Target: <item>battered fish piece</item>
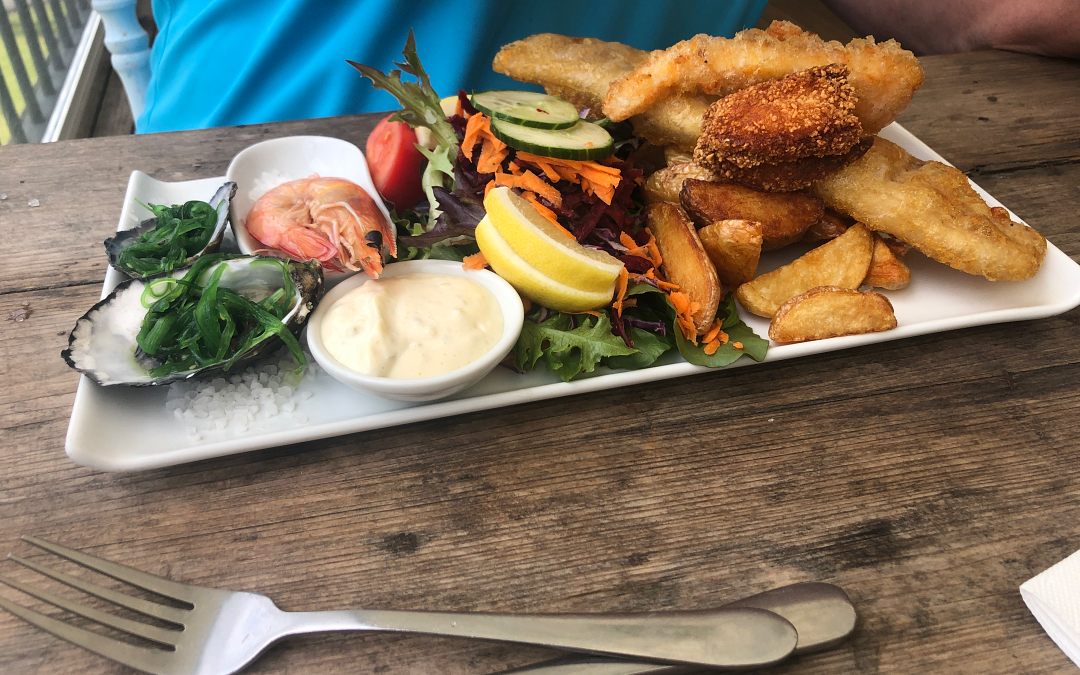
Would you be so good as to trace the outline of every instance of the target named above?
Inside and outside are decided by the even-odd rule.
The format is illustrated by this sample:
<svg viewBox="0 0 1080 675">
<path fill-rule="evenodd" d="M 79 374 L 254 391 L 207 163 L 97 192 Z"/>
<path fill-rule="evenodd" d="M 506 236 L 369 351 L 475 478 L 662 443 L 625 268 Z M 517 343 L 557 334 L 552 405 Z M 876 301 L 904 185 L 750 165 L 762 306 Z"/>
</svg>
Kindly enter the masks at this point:
<svg viewBox="0 0 1080 675">
<path fill-rule="evenodd" d="M 678 43 L 666 50 L 654 51 L 631 72 L 612 83 L 603 99 L 603 111 L 611 120 L 620 121 L 652 109 L 658 102 L 677 95 L 702 94 L 725 95 L 751 85 L 777 78 L 812 67 L 832 63 L 846 65 L 850 72 L 849 78 L 856 94 L 855 113 L 867 134 L 874 134 L 891 122 L 907 105 L 923 80 L 923 72 L 915 56 L 894 40 L 877 43 L 872 37 L 852 39 L 846 46 L 834 41 L 827 42 L 789 22 L 775 20 L 766 30 L 748 29 L 728 38 L 699 35 Z"/>
<path fill-rule="evenodd" d="M 828 162 L 812 161 L 806 165 L 811 169 L 832 170 L 855 158 L 849 154 L 864 136 L 861 123 L 854 113 L 855 93 L 847 78 L 848 68 L 837 63 L 812 68 L 739 90 L 710 105 L 703 120 L 702 133 L 695 148 L 694 159 L 698 164 L 743 183 L 773 191 L 805 188 L 822 175 L 819 170 L 802 171 L 802 161 L 837 158 Z M 777 175 L 788 177 L 783 181 L 776 180 Z"/>
<path fill-rule="evenodd" d="M 867 153 L 849 165 L 815 183 L 811 189 L 828 207 L 852 217 L 874 230 L 881 231 L 909 244 L 929 257 L 956 269 L 993 280 L 1027 280 L 1039 270 L 1046 253 L 1046 240 L 1033 229 L 1011 220 L 1004 209 L 991 209 L 972 188 L 966 176 L 956 168 L 938 162 L 918 160 L 893 143 L 878 137 Z"/>
<path fill-rule="evenodd" d="M 630 72 L 647 59 L 648 53 L 620 43 L 546 33 L 533 35 L 504 46 L 494 57 L 493 69 L 517 80 L 542 85 L 548 93 L 565 99 L 579 106 L 599 111 L 602 100 L 611 82 Z M 635 132 L 653 144 L 674 146 L 691 151 L 701 131 L 701 121 L 707 107 L 717 97 L 698 95 L 669 97 L 632 120 Z"/>
</svg>

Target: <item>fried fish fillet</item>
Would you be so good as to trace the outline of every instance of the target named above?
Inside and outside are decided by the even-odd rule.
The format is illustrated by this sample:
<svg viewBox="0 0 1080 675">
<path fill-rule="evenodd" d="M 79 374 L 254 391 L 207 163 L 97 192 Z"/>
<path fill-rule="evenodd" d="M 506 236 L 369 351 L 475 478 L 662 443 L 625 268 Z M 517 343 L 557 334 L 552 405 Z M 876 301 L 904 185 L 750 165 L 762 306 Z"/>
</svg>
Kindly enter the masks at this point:
<svg viewBox="0 0 1080 675">
<path fill-rule="evenodd" d="M 533 35 L 506 45 L 495 56 L 492 69 L 517 80 L 542 85 L 548 93 L 565 99 L 577 105 L 599 111 L 603 97 L 612 81 L 630 72 L 647 58 L 648 53 L 620 43 L 546 33 Z M 656 145 L 670 145 L 689 150 L 693 148 L 700 132 L 703 114 L 715 96 L 690 95 L 669 97 L 631 120 L 636 133 Z"/>
<path fill-rule="evenodd" d="M 657 103 L 676 95 L 705 94 L 724 95 L 751 85 L 831 62 L 847 65 L 857 98 L 855 111 L 866 133 L 873 134 L 891 122 L 907 105 L 923 79 L 923 72 L 915 56 L 892 39 L 878 44 L 872 37 L 852 39 L 847 45 L 823 39 L 788 22 L 774 21 L 766 30 L 747 29 L 729 38 L 698 35 L 663 50 L 654 51 L 631 72 L 612 83 L 603 99 L 603 111 L 611 119 L 620 121 L 652 109 Z"/>
<path fill-rule="evenodd" d="M 956 269 L 992 280 L 1023 280 L 1032 277 L 1039 269 L 1046 253 L 1046 239 L 1029 227 L 1012 221 L 1005 210 L 989 207 L 971 186 L 966 176 L 956 168 L 938 162 L 918 160 L 893 143 L 878 137 L 868 152 L 849 165 L 815 183 L 811 189 L 828 207 L 854 218 L 874 230 L 882 231 L 912 246 L 931 258 Z"/>
</svg>

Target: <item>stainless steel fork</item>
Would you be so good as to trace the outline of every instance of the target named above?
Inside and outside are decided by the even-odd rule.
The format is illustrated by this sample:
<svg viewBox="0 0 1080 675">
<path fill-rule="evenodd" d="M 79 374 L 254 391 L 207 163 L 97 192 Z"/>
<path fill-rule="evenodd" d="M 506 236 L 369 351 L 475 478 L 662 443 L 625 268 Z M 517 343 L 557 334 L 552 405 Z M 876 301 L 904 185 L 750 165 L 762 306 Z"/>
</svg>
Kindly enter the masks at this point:
<svg viewBox="0 0 1080 675">
<path fill-rule="evenodd" d="M 284 612 L 263 595 L 182 584 L 27 535 L 26 542 L 132 586 L 169 598 L 184 606 L 178 607 L 131 596 L 12 554 L 11 560 L 71 587 L 170 625 L 165 627 L 122 617 L 1 576 L 0 581 L 51 605 L 144 640 L 146 647 L 109 637 L 0 598 L 1 607 L 45 631 L 105 657 L 146 672 L 172 675 L 235 672 L 252 662 L 273 642 L 290 635 L 329 631 L 390 631 L 496 640 L 655 661 L 730 668 L 758 667 L 778 662 L 793 652 L 798 638 L 792 623 L 771 612 L 756 608 L 724 608 L 709 610 L 636 614 L 526 615 L 380 610 L 356 610 L 313 612 Z"/>
</svg>

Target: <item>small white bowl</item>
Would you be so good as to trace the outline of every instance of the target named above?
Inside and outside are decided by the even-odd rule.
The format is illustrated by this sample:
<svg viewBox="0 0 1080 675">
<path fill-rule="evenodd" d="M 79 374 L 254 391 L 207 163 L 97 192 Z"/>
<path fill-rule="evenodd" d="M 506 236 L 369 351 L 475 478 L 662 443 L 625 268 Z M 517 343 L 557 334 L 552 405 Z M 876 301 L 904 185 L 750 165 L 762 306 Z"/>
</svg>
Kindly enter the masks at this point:
<svg viewBox="0 0 1080 675">
<path fill-rule="evenodd" d="M 226 179 L 237 183 L 238 188 L 230 209 L 231 222 L 238 246 L 244 254 L 253 254 L 267 248 L 248 234 L 245 226 L 248 215 L 257 199 L 271 189 L 289 181 L 315 176 L 344 178 L 361 186 L 373 199 L 388 221 L 392 223 L 389 213 L 373 184 L 365 157 L 357 146 L 341 139 L 319 136 L 291 136 L 261 142 L 247 147 L 235 156 L 227 169 Z M 330 285 L 354 273 L 327 271 L 327 281 Z"/>
<path fill-rule="evenodd" d="M 349 292 L 370 280 L 365 274 L 357 274 L 342 281 L 327 293 L 309 318 L 306 331 L 307 344 L 316 362 L 330 375 L 347 386 L 388 398 L 405 401 L 427 401 L 447 397 L 478 382 L 499 364 L 510 351 L 521 332 L 524 316 L 524 308 L 519 295 L 507 281 L 487 270 L 466 270 L 460 262 L 439 260 L 419 260 L 393 263 L 386 266 L 380 279 L 420 274 L 435 274 L 465 277 L 479 284 L 493 294 L 502 315 L 503 332 L 496 344 L 478 359 L 458 369 L 439 375 L 421 378 L 399 379 L 361 374 L 343 365 L 329 353 L 322 340 L 322 322 L 333 304 Z"/>
</svg>

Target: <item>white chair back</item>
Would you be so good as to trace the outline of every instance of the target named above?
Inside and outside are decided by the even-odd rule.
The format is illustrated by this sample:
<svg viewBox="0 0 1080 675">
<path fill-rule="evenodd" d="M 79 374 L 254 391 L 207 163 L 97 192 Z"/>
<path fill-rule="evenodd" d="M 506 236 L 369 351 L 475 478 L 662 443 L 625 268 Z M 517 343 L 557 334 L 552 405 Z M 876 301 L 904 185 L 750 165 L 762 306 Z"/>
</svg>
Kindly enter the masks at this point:
<svg viewBox="0 0 1080 675">
<path fill-rule="evenodd" d="M 136 0 L 92 0 L 92 8 L 101 15 L 105 30 L 105 45 L 111 56 L 111 63 L 121 80 L 131 108 L 133 118 L 137 120 L 144 110 L 146 93 L 150 78 L 150 52 L 148 35 L 139 23 L 136 10 Z"/>
</svg>

